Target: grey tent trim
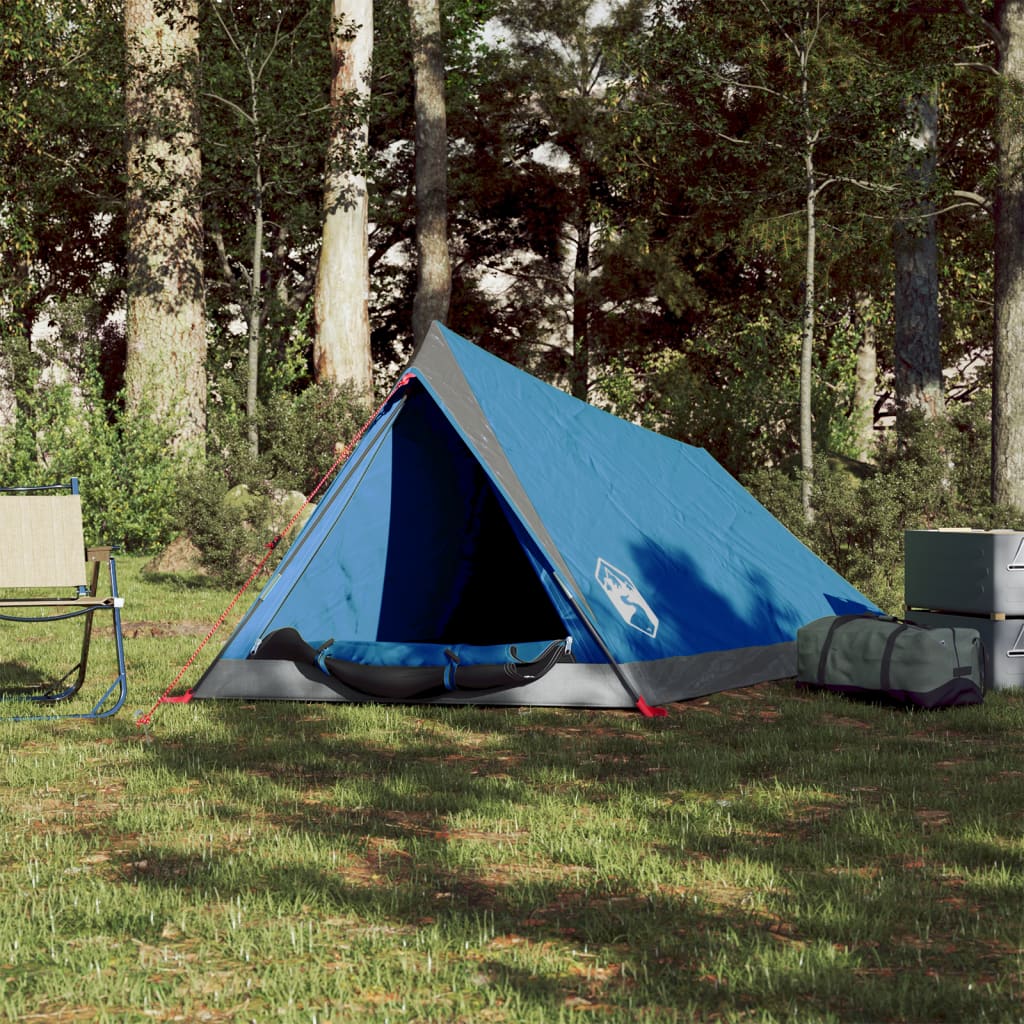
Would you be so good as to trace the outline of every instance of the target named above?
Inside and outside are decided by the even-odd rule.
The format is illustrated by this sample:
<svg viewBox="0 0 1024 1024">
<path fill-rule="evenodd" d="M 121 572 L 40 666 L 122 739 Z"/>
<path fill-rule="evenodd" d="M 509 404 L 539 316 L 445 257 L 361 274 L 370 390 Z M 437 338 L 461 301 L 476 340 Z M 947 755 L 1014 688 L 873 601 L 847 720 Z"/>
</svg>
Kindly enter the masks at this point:
<svg viewBox="0 0 1024 1024">
<path fill-rule="evenodd" d="M 653 700 L 663 703 L 693 698 L 715 690 L 731 689 L 796 675 L 796 642 L 785 643 L 669 658 L 651 662 L 626 663 L 620 666 Z M 372 699 L 310 666 L 289 661 L 221 659 L 213 665 L 193 695 L 197 699 L 284 700 L 350 703 L 365 703 Z M 611 665 L 562 663 L 555 666 L 537 683 L 486 693 L 486 705 L 563 706 L 570 694 L 573 703 L 599 708 L 630 708 L 634 707 Z M 481 703 L 480 694 L 454 692 L 429 698 L 417 698 L 416 703 L 453 705 Z M 373 703 L 404 703 L 373 697 Z"/>
</svg>

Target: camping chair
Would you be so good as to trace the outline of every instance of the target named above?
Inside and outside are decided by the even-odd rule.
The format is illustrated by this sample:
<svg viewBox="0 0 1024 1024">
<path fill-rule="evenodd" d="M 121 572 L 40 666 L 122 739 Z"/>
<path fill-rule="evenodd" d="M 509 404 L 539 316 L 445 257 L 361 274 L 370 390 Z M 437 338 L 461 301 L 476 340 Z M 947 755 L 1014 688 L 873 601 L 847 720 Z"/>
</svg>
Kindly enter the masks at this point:
<svg viewBox="0 0 1024 1024">
<path fill-rule="evenodd" d="M 127 698 L 126 668 L 121 623 L 122 598 L 118 594 L 115 561 L 108 546 L 85 549 L 78 479 L 73 477 L 68 484 L 34 487 L 0 488 L 0 621 L 20 623 L 54 622 L 79 616 L 85 620 L 78 663 L 57 679 L 35 680 L 16 688 L 0 683 L 0 699 L 18 698 L 40 704 L 52 705 L 71 699 L 85 683 L 94 614 L 98 612 L 111 612 L 119 675 L 88 712 L 2 716 L 18 720 L 32 718 L 100 718 L 115 714 Z M 110 596 L 97 596 L 101 562 L 109 565 Z M 23 610 L 11 615 L 10 609 Z"/>
</svg>

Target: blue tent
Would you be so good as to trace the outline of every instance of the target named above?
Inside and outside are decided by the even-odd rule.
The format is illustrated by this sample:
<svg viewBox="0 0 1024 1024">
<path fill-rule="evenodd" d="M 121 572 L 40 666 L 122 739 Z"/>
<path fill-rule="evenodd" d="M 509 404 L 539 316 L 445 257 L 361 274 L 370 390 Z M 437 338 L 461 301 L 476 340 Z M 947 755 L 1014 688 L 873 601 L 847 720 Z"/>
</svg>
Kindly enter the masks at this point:
<svg viewBox="0 0 1024 1024">
<path fill-rule="evenodd" d="M 799 627 L 823 615 L 878 610 L 791 534 L 703 450 L 657 435 L 593 407 L 531 377 L 435 323 L 400 381 L 221 653 L 193 690 L 194 698 L 384 701 L 654 708 L 664 703 L 795 674 L 795 634 Z"/>
</svg>

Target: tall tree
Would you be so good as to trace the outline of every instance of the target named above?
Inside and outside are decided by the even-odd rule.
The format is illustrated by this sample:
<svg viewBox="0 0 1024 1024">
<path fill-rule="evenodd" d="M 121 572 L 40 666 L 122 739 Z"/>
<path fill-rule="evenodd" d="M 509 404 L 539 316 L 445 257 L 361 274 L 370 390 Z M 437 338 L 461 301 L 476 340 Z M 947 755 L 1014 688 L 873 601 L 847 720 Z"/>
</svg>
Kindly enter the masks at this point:
<svg viewBox="0 0 1024 1024">
<path fill-rule="evenodd" d="M 30 390 L 42 359 L 58 357 L 73 377 L 85 361 L 108 370 L 108 397 L 122 387 L 121 332 L 107 320 L 122 302 L 120 275 L 124 217 L 122 198 L 124 102 L 123 98 L 124 40 L 121 4 L 116 0 L 60 0 L 9 0 L 0 17 L 0 396 L 6 383 Z M 32 329 L 73 297 L 91 326 L 80 339 L 60 338 L 43 353 Z"/>
<path fill-rule="evenodd" d="M 851 414 L 851 423 L 853 438 L 853 453 L 857 459 L 867 462 L 873 462 L 876 447 L 874 430 L 878 364 L 877 326 L 874 303 L 870 295 L 862 294 L 856 304 L 856 321 L 861 333 L 856 352 L 856 372 Z"/>
<path fill-rule="evenodd" d="M 903 147 L 904 177 L 901 185 L 905 198 L 895 220 L 893 232 L 894 280 L 893 308 L 894 332 L 893 362 L 897 408 L 897 427 L 909 411 L 933 418 L 943 413 L 945 406 L 939 307 L 939 230 L 936 198 L 942 191 L 939 173 L 939 110 L 943 80 L 950 78 L 960 18 L 957 13 L 915 1 L 892 12 L 893 32 L 883 43 L 883 52 L 891 66 L 901 67 L 909 88 L 905 102 L 904 129 L 898 134 Z"/>
<path fill-rule="evenodd" d="M 367 183 L 364 167 L 368 128 L 371 65 L 373 49 L 373 0 L 333 0 L 331 30 L 332 75 L 330 97 L 334 117 L 328 143 L 324 187 L 324 222 L 315 295 L 316 336 L 313 353 L 316 380 L 351 386 L 368 393 L 373 385 L 369 316 L 368 207 Z M 353 106 L 358 115 L 353 125 Z"/>
<path fill-rule="evenodd" d="M 1001 39 L 1001 87 L 998 116 L 998 183 L 995 208 L 996 223 L 995 264 L 995 326 L 993 360 L 992 500 L 1024 510 L 1024 127 L 1024 0 L 997 0 L 996 23 Z"/>
<path fill-rule="evenodd" d="M 125 0 L 125 38 L 127 58 L 126 110 L 128 126 L 127 317 L 126 392 L 129 409 L 148 412 L 170 429 L 179 447 L 198 447 L 204 439 L 206 422 L 206 328 L 204 300 L 200 193 L 201 163 L 197 130 L 195 77 L 198 59 L 198 0 Z"/>
<path fill-rule="evenodd" d="M 284 355 L 280 337 L 263 338 L 268 320 L 278 335 L 289 336 L 296 314 L 311 294 L 315 264 L 311 256 L 319 230 L 319 195 L 312 183 L 324 164 L 323 140 L 328 124 L 326 75 L 330 48 L 323 32 L 323 8 L 317 5 L 282 5 L 261 0 L 203 3 L 203 120 L 205 225 L 209 249 L 207 284 L 210 315 L 230 324 L 241 312 L 246 323 L 244 388 L 248 441 L 254 455 L 259 449 L 258 412 L 261 373 L 265 351 L 271 366 Z"/>
<path fill-rule="evenodd" d="M 912 131 L 908 140 L 909 158 L 907 172 L 911 207 L 896 221 L 894 230 L 895 287 L 894 296 L 894 356 L 896 396 L 900 412 L 919 411 L 929 418 L 937 417 L 944 410 L 944 390 L 940 344 L 937 232 L 936 209 L 932 196 L 935 186 L 938 125 L 938 92 L 934 89 L 910 97 L 908 104 Z"/>
<path fill-rule="evenodd" d="M 603 361 L 605 343 L 614 345 L 614 332 L 602 330 L 613 304 L 605 302 L 604 286 L 616 287 L 601 271 L 612 239 L 607 213 L 610 196 L 607 170 L 614 104 L 609 88 L 613 80 L 613 55 L 620 42 L 638 29 L 647 5 L 643 0 L 606 4 L 585 0 L 520 0 L 501 12 L 500 25 L 509 33 L 510 73 L 529 89 L 518 88 L 520 133 L 533 141 L 522 162 L 527 171 L 531 210 L 522 212 L 531 232 L 530 249 L 517 254 L 519 266 L 507 265 L 510 272 L 531 285 L 532 302 L 543 306 L 547 314 L 548 365 L 565 375 L 571 392 L 583 401 L 589 398 L 595 366 Z"/>
<path fill-rule="evenodd" d="M 452 283 L 447 224 L 447 137 L 443 47 L 439 0 L 409 0 L 414 79 L 416 126 L 416 227 L 417 283 L 412 322 L 414 345 L 422 340 L 432 321 L 447 319 Z"/>
<path fill-rule="evenodd" d="M 799 95 L 797 124 L 802 128 L 798 151 L 802 159 L 804 174 L 805 254 L 804 292 L 799 395 L 800 425 L 801 497 L 805 520 L 812 519 L 811 493 L 814 467 L 812 410 L 812 384 L 816 306 L 817 262 L 817 210 L 819 195 L 830 181 L 821 179 L 816 157 L 825 128 L 816 113 L 823 105 L 813 93 L 812 61 L 817 61 L 816 45 L 822 29 L 820 3 L 812 10 L 804 10 L 800 22 L 790 28 L 780 25 L 795 58 L 795 86 Z"/>
<path fill-rule="evenodd" d="M 496 5 L 494 0 L 442 0 L 440 13 L 443 44 L 444 125 L 437 142 L 447 136 L 447 243 L 453 283 L 446 320 L 458 331 L 460 325 L 483 344 L 511 353 L 504 345 L 535 307 L 506 301 L 506 293 L 488 287 L 498 266 L 520 251 L 524 233 L 509 193 L 523 172 L 521 148 L 507 141 L 521 129 L 520 103 L 530 84 L 508 73 L 509 57 L 483 29 Z M 409 0 L 377 0 L 375 24 L 370 150 L 372 314 L 374 355 L 382 365 L 403 362 L 413 340 L 412 323 L 420 260 L 416 250 L 417 203 L 431 190 L 415 187 L 417 154 L 415 65 Z"/>
<path fill-rule="evenodd" d="M 884 101 L 893 84 L 885 78 L 862 7 L 839 0 L 762 0 L 750 11 L 754 23 L 726 27 L 728 43 L 713 74 L 719 79 L 725 120 L 735 127 L 719 133 L 727 144 L 742 147 L 767 166 L 753 192 L 759 197 L 751 225 L 757 235 L 770 240 L 786 219 L 784 203 L 799 198 L 803 228 L 799 394 L 801 497 L 805 520 L 813 518 L 814 438 L 813 412 L 816 331 L 820 218 L 827 193 L 836 211 L 855 220 L 857 211 L 845 209 L 835 195 L 851 188 L 866 196 L 884 196 L 893 188 L 880 156 L 888 145 L 887 115 L 890 123 L 897 115 Z M 740 109 L 744 116 L 737 122 L 732 106 Z M 765 195 L 764 188 L 776 189 L 776 196 Z"/>
</svg>

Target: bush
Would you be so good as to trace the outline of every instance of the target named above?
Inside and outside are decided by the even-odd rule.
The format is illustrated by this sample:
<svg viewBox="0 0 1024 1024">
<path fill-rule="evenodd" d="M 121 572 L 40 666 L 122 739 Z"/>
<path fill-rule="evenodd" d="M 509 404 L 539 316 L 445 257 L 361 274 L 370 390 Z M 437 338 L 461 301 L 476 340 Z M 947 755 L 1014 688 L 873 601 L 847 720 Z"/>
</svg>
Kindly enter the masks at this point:
<svg viewBox="0 0 1024 1024">
<path fill-rule="evenodd" d="M 939 422 L 911 418 L 903 425 L 901 437 L 892 434 L 880 444 L 876 465 L 870 467 L 819 454 L 813 496 L 815 516 L 812 524 L 803 523 L 798 480 L 777 471 L 762 471 L 745 477 L 745 483 L 766 506 L 824 560 L 885 611 L 901 616 L 903 608 L 904 531 L 934 527 L 1024 528 L 1024 514 L 992 505 L 988 495 L 988 458 L 989 432 L 986 406 L 980 403 L 955 409 Z"/>
<path fill-rule="evenodd" d="M 75 475 L 81 482 L 84 527 L 87 544 L 112 543 L 132 552 L 151 552 L 167 542 L 176 533 L 175 512 L 184 463 L 168 449 L 168 433 L 147 417 L 130 417 L 118 410 L 110 410 L 101 398 L 102 386 L 98 376 L 87 376 L 80 394 L 67 384 L 39 384 L 30 392 L 19 394 L 16 425 L 0 436 L 0 480 L 4 486 L 30 486 L 65 482 Z"/>
<path fill-rule="evenodd" d="M 260 453 L 254 457 L 249 448 L 245 416 L 236 408 L 221 407 L 212 411 L 207 464 L 189 475 L 176 515 L 181 528 L 199 548 L 204 567 L 219 581 L 235 585 L 247 578 L 256 564 L 268 554 L 266 546 L 287 523 L 275 521 L 281 496 L 292 490 L 309 495 L 337 459 L 335 446 L 350 441 L 366 418 L 366 407 L 349 392 L 328 386 L 313 386 L 297 395 L 282 392 L 270 398 L 262 408 L 259 423 Z M 276 553 L 266 562 L 269 569 L 278 557 Z"/>
<path fill-rule="evenodd" d="M 356 434 L 369 414 L 366 403 L 349 390 L 317 384 L 296 395 L 281 392 L 273 396 L 266 402 L 261 415 L 260 442 L 260 463 L 262 475 L 280 490 L 294 490 L 309 494 L 336 459 L 335 445 L 346 445 Z"/>
<path fill-rule="evenodd" d="M 91 544 L 112 543 L 134 554 L 157 551 L 179 533 L 188 532 L 202 551 L 212 573 L 226 579 L 236 579 L 240 566 L 251 565 L 273 535 L 270 511 L 274 497 L 291 489 L 308 494 L 336 460 L 335 444 L 349 442 L 365 419 L 367 408 L 350 393 L 335 388 L 314 386 L 296 395 L 280 392 L 267 401 L 260 415 L 261 453 L 254 457 L 249 451 L 245 419 L 235 405 L 210 403 L 207 465 L 191 467 L 170 448 L 170 432 L 146 416 L 131 416 L 104 401 L 100 373 L 85 367 L 78 384 L 41 382 L 36 374 L 18 395 L 16 425 L 0 432 L 0 486 L 14 487 L 61 483 L 78 476 L 81 484 L 86 542 Z M 252 495 L 243 508 L 224 501 L 230 489 L 244 484 Z"/>
<path fill-rule="evenodd" d="M 244 581 L 267 554 L 267 544 L 274 537 L 271 522 L 271 501 L 267 494 L 254 493 L 244 485 L 230 486 L 222 470 L 212 465 L 204 465 L 191 471 L 186 478 L 178 511 L 179 527 L 199 549 L 203 566 L 215 580 L 234 586 Z"/>
<path fill-rule="evenodd" d="M 259 454 L 255 456 L 250 451 L 244 412 L 237 405 L 214 405 L 209 411 L 208 442 L 208 461 L 221 473 L 228 488 L 241 484 L 257 490 L 298 490 L 308 495 L 335 461 L 335 444 L 348 442 L 356 433 L 368 415 L 365 403 L 346 390 L 326 385 L 315 385 L 297 394 L 283 392 L 273 395 L 261 406 L 259 418 Z"/>
</svg>

